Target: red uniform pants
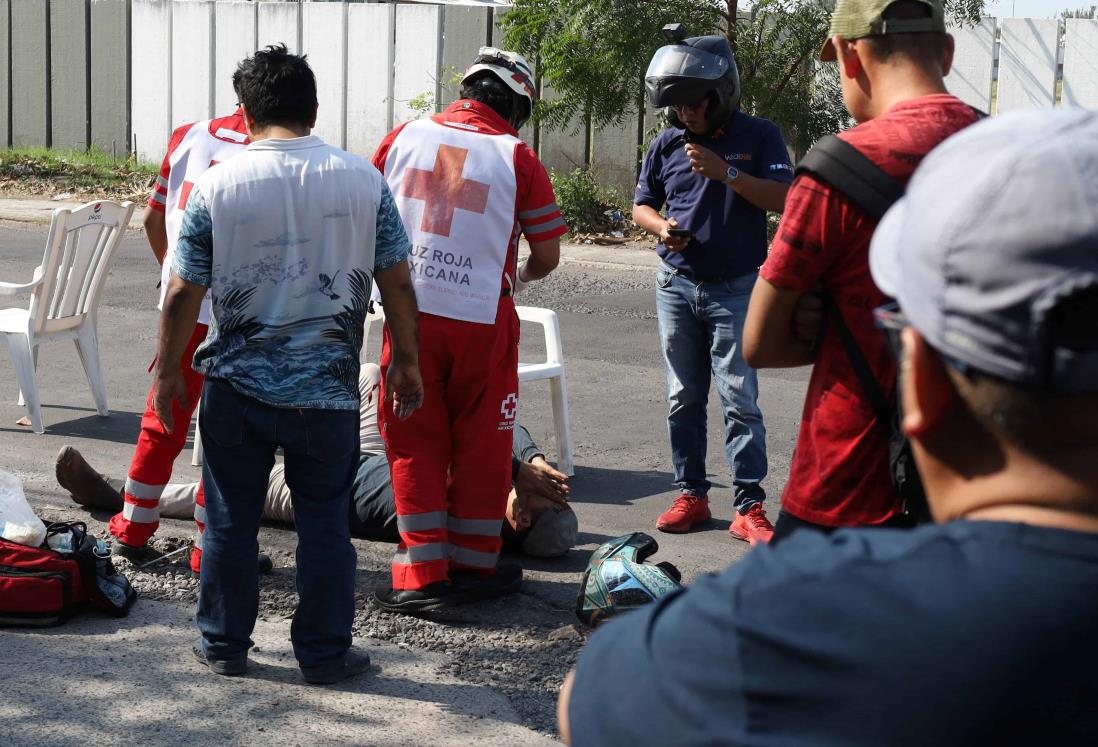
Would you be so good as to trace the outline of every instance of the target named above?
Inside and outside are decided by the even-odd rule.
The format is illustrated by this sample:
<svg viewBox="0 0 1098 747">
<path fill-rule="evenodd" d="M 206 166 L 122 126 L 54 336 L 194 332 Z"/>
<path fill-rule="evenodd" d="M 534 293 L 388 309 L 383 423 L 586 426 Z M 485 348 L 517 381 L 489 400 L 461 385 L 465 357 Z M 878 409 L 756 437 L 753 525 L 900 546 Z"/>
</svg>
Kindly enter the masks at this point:
<svg viewBox="0 0 1098 747">
<path fill-rule="evenodd" d="M 494 574 L 502 541 L 500 534 L 511 483 L 511 443 L 518 401 L 518 356 L 519 322 L 511 297 L 501 298 L 493 326 L 421 313 L 419 362 L 424 386 L 424 405 L 404 422 L 394 417 L 391 401 L 380 408 L 380 422 L 390 461 L 400 543 L 392 564 L 393 589 L 416 589 L 448 578 L 452 570 L 466 570 Z M 392 355 L 387 329 L 381 358 L 383 377 Z"/>
<path fill-rule="evenodd" d="M 154 391 L 150 389 L 137 443 L 124 489 L 124 510 L 110 519 L 109 528 L 113 536 L 127 545 L 139 547 L 148 542 L 159 526 L 159 499 L 171 476 L 174 462 L 185 445 L 193 413 L 201 393 L 204 377 L 192 369 L 191 365 L 195 350 L 207 337 L 207 325 L 197 324 L 184 352 L 181 367 L 187 389 L 188 407 L 184 409 L 177 401 L 173 405 L 174 432 L 170 435 L 164 431 L 154 409 Z M 201 554 L 201 532 L 204 527 L 204 496 L 200 483 L 196 499 L 196 516 L 200 537 L 191 558 L 191 568 L 198 573 Z"/>
</svg>

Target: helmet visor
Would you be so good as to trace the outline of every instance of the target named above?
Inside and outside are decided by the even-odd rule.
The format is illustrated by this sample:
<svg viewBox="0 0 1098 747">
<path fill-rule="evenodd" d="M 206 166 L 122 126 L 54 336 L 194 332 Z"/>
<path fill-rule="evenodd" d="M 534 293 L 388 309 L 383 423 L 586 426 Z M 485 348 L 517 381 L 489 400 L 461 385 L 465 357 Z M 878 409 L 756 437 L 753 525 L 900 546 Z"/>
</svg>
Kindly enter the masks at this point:
<svg viewBox="0 0 1098 747">
<path fill-rule="evenodd" d="M 714 81 L 727 74 L 729 69 L 728 59 L 687 45 L 679 44 L 661 47 L 654 55 L 645 74 L 645 78 L 681 77 Z"/>
</svg>

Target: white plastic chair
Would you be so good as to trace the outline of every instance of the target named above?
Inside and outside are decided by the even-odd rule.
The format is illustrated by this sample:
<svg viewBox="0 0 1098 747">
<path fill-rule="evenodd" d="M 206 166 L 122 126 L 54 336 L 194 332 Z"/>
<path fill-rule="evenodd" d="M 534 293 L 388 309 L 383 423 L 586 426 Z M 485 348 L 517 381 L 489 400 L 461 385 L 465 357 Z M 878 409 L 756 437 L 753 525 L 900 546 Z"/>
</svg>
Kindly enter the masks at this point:
<svg viewBox="0 0 1098 747">
<path fill-rule="evenodd" d="M 42 263 L 34 270 L 31 282 L 21 284 L 0 282 L 0 297 L 31 293 L 29 308 L 0 308 L 0 328 L 11 354 L 20 391 L 19 404 L 26 404 L 35 434 L 44 432 L 36 376 L 38 346 L 45 342 L 72 339 L 75 343 L 100 416 L 109 414 L 98 349 L 96 315 L 101 292 L 112 260 L 134 209 L 133 202 L 100 201 L 86 204 L 75 210 L 60 208 L 54 211 Z"/>
<path fill-rule="evenodd" d="M 517 306 L 516 310 L 520 320 L 541 325 L 544 331 L 546 354 L 546 361 L 534 363 L 519 363 L 519 381 L 526 382 L 548 379 L 550 384 L 558 458 L 558 469 L 568 476 L 574 476 L 574 454 L 571 430 L 559 319 L 554 311 L 538 307 Z M 376 321 L 384 321 L 384 313 L 380 305 L 375 303 L 371 312 L 367 314 L 360 360 L 365 362 L 368 337 L 371 325 Z"/>
</svg>

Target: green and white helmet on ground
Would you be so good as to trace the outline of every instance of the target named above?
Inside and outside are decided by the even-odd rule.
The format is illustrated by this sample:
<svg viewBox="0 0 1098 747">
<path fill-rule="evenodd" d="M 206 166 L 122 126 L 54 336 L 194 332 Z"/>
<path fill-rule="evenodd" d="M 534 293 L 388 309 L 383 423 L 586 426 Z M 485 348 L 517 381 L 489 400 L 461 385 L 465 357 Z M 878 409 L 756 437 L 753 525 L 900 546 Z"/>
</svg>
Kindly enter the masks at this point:
<svg viewBox="0 0 1098 747">
<path fill-rule="evenodd" d="M 581 588 L 577 603 L 577 617 L 585 624 L 595 626 L 606 619 L 645 605 L 680 588 L 681 574 L 675 566 L 667 562 L 651 564 L 644 561 L 658 550 L 658 543 L 650 536 L 640 531 L 613 539 L 600 546 L 593 554 L 581 582 Z"/>
</svg>

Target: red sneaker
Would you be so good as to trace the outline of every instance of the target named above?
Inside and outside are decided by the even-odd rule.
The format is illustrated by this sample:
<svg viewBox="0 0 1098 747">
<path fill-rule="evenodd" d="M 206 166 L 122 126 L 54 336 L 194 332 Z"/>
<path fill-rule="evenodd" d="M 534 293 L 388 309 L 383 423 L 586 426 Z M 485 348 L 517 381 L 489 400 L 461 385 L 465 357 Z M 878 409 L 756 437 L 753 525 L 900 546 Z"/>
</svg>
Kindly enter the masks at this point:
<svg viewBox="0 0 1098 747">
<path fill-rule="evenodd" d="M 697 496 L 687 493 L 682 493 L 673 503 L 670 508 L 661 515 L 657 522 L 657 530 L 669 533 L 686 533 L 695 525 L 710 520 L 711 516 L 707 496 Z"/>
<path fill-rule="evenodd" d="M 774 528 L 766 516 L 761 503 L 756 503 L 745 513 L 737 513 L 729 529 L 730 536 L 736 540 L 747 541 L 753 546 L 759 543 L 769 543 L 773 535 Z"/>
</svg>

